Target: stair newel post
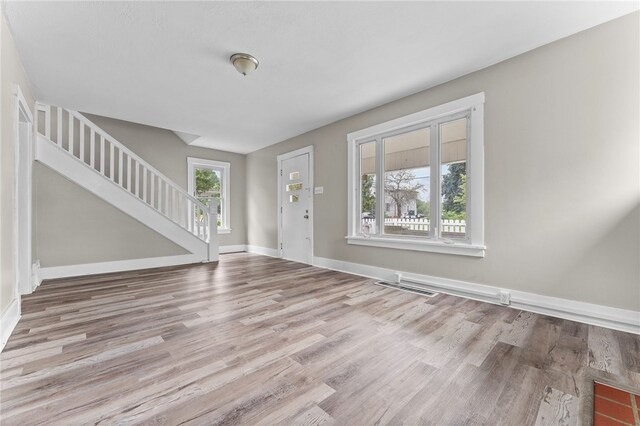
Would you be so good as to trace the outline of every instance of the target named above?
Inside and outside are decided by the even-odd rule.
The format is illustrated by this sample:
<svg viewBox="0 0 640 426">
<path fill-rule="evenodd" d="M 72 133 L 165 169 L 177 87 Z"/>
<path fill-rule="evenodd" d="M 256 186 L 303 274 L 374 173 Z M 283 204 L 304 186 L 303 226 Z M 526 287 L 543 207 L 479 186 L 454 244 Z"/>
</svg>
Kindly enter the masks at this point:
<svg viewBox="0 0 640 426">
<path fill-rule="evenodd" d="M 212 199 L 208 205 L 208 220 L 209 224 L 208 228 L 209 234 L 209 253 L 208 260 L 211 262 L 218 261 L 219 247 L 217 227 L 217 222 L 218 200 Z"/>
</svg>

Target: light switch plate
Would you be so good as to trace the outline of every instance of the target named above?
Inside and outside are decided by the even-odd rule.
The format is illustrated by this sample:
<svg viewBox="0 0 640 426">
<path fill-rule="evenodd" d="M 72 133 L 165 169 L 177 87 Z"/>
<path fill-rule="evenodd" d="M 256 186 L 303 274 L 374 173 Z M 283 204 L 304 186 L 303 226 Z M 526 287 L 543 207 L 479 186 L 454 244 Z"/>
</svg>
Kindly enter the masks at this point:
<svg viewBox="0 0 640 426">
<path fill-rule="evenodd" d="M 314 190 L 314 194 L 323 194 L 323 187 L 321 186 L 319 187 L 315 187 Z"/>
</svg>

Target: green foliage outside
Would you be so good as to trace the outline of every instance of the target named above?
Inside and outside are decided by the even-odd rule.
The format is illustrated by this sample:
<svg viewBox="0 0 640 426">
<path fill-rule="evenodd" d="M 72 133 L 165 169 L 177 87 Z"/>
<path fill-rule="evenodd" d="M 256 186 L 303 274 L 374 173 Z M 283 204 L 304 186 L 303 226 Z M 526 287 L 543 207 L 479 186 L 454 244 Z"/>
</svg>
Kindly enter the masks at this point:
<svg viewBox="0 0 640 426">
<path fill-rule="evenodd" d="M 195 169 L 196 192 L 196 196 L 200 197 L 206 195 L 209 199 L 213 196 L 219 197 L 220 191 L 220 181 L 217 175 L 214 171 L 207 169 Z"/>
<path fill-rule="evenodd" d="M 430 215 L 430 202 L 428 201 L 422 200 L 418 198 L 419 199 L 416 199 L 417 210 L 417 214 L 423 216 L 423 217 L 428 219 Z"/>
<path fill-rule="evenodd" d="M 375 211 L 376 202 L 375 195 L 375 174 L 366 174 L 362 176 L 361 193 L 361 203 L 362 213 L 369 213 L 373 214 Z"/>
<path fill-rule="evenodd" d="M 196 198 L 205 205 L 208 205 L 210 199 L 215 198 L 220 199 L 220 180 L 215 171 L 207 169 L 195 169 Z M 221 211 L 220 204 L 218 204 L 218 218 L 217 225 L 221 225 L 220 215 Z M 203 215 L 203 212 L 199 213 Z"/>
<path fill-rule="evenodd" d="M 466 220 L 466 213 L 464 212 L 459 213 L 448 211 L 443 211 L 442 215 L 442 219 L 447 220 Z"/>
<path fill-rule="evenodd" d="M 466 220 L 466 163 L 457 163 L 449 166 L 448 174 L 443 175 L 442 188 L 442 218 L 449 220 Z"/>
</svg>

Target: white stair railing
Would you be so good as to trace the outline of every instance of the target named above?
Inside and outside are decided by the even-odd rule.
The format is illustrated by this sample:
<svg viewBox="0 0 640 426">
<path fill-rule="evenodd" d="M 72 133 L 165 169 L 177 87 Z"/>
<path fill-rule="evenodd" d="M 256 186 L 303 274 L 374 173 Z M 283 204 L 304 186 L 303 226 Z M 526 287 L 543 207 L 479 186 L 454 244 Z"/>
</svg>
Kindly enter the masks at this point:
<svg viewBox="0 0 640 426">
<path fill-rule="evenodd" d="M 38 117 L 37 122 L 38 132 L 60 148 L 117 185 L 203 241 L 210 243 L 209 258 L 213 256 L 211 246 L 217 243 L 217 202 L 213 201 L 206 205 L 187 192 L 88 119 L 76 111 L 37 103 Z"/>
</svg>

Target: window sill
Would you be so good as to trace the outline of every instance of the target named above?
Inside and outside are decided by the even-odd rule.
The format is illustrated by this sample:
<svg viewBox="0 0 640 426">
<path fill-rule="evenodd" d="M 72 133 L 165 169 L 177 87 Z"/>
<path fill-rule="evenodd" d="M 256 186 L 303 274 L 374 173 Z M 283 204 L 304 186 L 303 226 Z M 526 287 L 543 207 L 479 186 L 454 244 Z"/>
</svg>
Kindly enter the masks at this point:
<svg viewBox="0 0 640 426">
<path fill-rule="evenodd" d="M 218 234 L 229 234 L 231 233 L 231 229 L 229 228 L 218 228 L 217 231 Z"/>
<path fill-rule="evenodd" d="M 484 245 L 472 245 L 464 243 L 455 243 L 449 244 L 441 242 L 429 241 L 413 241 L 415 240 L 382 237 L 348 236 L 346 237 L 348 244 L 388 248 L 404 250 L 408 250 L 428 252 L 478 257 L 484 257 L 486 248 Z"/>
</svg>

